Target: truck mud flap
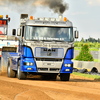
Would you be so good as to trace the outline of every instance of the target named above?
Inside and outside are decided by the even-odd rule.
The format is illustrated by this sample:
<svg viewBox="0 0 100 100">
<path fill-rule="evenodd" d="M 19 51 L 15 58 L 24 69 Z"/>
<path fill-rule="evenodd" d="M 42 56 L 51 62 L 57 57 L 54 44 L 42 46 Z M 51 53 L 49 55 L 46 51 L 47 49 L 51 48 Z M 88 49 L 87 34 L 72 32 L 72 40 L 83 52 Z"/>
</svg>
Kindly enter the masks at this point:
<svg viewBox="0 0 100 100">
<path fill-rule="evenodd" d="M 6 72 L 7 70 L 8 61 L 9 53 L 7 52 L 2 52 L 1 62 L 0 60 L 1 63 L 0 68 L 1 73 L 2 72 Z"/>
</svg>

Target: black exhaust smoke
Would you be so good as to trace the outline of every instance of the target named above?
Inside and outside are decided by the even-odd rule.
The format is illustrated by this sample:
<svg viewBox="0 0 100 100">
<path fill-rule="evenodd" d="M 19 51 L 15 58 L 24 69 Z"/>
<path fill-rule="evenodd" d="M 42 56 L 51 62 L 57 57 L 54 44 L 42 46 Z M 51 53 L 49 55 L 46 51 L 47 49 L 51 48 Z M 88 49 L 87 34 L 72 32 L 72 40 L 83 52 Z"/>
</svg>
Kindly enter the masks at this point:
<svg viewBox="0 0 100 100">
<path fill-rule="evenodd" d="M 63 0 L 35 0 L 33 4 L 34 5 L 41 6 L 48 7 L 54 11 L 54 13 L 58 13 L 63 14 L 65 10 L 67 10 L 69 8 L 67 3 L 64 3 Z"/>
<path fill-rule="evenodd" d="M 32 12 L 34 13 L 36 9 L 34 8 L 37 8 L 39 6 L 48 7 L 54 11 L 54 13 L 63 14 L 69 7 L 67 3 L 64 3 L 64 0 L 0 0 L 0 6 L 5 7 L 12 8 L 10 9 L 15 10 L 19 12 L 23 12 L 27 13 L 31 11 Z"/>
</svg>

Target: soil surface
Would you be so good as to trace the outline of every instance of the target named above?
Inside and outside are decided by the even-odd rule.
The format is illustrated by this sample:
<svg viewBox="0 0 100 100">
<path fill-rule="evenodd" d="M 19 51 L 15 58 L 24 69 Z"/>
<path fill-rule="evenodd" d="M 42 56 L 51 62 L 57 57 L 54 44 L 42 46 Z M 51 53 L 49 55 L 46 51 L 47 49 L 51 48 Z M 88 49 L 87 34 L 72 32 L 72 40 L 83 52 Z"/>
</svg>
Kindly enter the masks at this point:
<svg viewBox="0 0 100 100">
<path fill-rule="evenodd" d="M 41 76 L 36 76 L 28 78 L 25 80 L 19 80 L 16 78 L 8 78 L 5 73 L 2 73 L 0 76 L 0 100 L 100 100 L 100 81 L 96 81 L 94 80 L 81 77 L 71 74 L 71 76 L 70 81 L 64 82 L 66 81 L 60 81 L 60 80 L 58 77 L 56 81 L 48 80 L 43 80 L 42 81 Z"/>
</svg>

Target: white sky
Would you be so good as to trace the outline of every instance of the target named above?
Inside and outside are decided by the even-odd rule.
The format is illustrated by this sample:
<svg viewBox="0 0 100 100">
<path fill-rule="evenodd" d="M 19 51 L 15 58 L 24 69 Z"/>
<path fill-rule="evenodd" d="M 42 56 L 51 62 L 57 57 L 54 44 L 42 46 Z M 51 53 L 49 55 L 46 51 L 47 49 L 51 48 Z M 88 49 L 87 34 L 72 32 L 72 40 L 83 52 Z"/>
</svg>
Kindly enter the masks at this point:
<svg viewBox="0 0 100 100">
<path fill-rule="evenodd" d="M 83 38 L 82 37 L 86 39 L 87 38 L 92 37 L 97 39 L 100 38 L 100 11 L 99 12 L 100 8 L 100 0 L 64 0 L 65 2 L 69 4 L 69 9 L 65 12 L 64 12 L 63 16 L 68 18 L 71 22 L 72 21 L 74 26 L 77 27 L 77 28 L 79 32 L 79 39 Z M 3 7 L 0 7 L 0 15 L 4 15 L 8 14 L 11 18 L 11 22 L 9 23 L 9 27 L 10 29 L 17 28 L 19 27 L 20 21 L 20 13 L 14 11 L 12 7 L 12 9 L 8 9 L 7 5 L 6 7 L 1 6 Z M 38 8 L 34 8 L 33 11 L 34 9 L 33 13 L 31 12 L 30 12 L 31 14 L 29 15 L 33 15 L 35 17 L 56 17 L 57 19 L 58 15 L 58 14 L 53 13 L 53 11 L 48 8 L 40 7 Z M 25 11 L 22 12 L 23 13 L 27 13 L 25 12 L 27 10 L 25 7 Z M 30 10 L 32 10 L 31 8 Z"/>
</svg>

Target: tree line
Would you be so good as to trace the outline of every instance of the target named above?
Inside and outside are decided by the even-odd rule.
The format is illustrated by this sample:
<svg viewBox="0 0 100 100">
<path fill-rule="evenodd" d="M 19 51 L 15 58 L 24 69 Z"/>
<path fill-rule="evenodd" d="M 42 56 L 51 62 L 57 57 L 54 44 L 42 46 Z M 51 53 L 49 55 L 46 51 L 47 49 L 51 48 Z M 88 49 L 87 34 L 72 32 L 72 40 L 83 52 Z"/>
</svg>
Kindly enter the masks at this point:
<svg viewBox="0 0 100 100">
<path fill-rule="evenodd" d="M 96 42 L 100 43 L 100 38 L 97 39 L 90 37 L 87 39 L 82 38 L 80 41 L 81 42 L 92 42 L 92 43 Z"/>
<path fill-rule="evenodd" d="M 100 39 L 99 38 L 97 39 L 90 37 L 87 39 L 82 38 L 80 41 L 75 41 L 74 46 L 77 47 L 81 47 L 85 44 L 86 44 L 90 47 L 88 48 L 100 48 Z"/>
</svg>

